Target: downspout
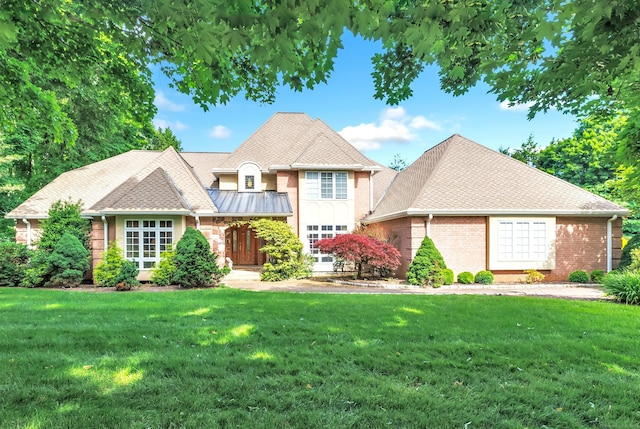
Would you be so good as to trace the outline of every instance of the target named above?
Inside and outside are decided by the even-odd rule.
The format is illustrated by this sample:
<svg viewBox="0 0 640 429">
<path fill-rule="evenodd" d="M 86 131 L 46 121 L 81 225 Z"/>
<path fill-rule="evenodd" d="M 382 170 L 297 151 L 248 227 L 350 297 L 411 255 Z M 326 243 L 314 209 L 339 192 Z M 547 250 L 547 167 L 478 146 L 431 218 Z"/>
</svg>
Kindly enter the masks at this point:
<svg viewBox="0 0 640 429">
<path fill-rule="evenodd" d="M 373 201 L 373 194 L 374 196 L 373 188 L 373 180 L 374 172 L 370 171 L 369 193 L 369 213 L 372 213 L 374 207 L 373 206 L 374 202 Z"/>
<path fill-rule="evenodd" d="M 31 248 L 31 225 L 28 219 L 24 218 L 22 220 L 26 225 L 27 233 L 26 231 L 27 236 L 26 238 L 27 242 L 27 244 L 26 242 L 28 248 Z"/>
<path fill-rule="evenodd" d="M 612 223 L 617 219 L 617 215 L 614 215 L 612 218 L 607 221 L 607 272 L 613 271 L 612 270 Z"/>
<path fill-rule="evenodd" d="M 200 219 L 198 215 L 193 215 L 195 219 L 196 225 L 196 230 L 200 230 Z"/>
<path fill-rule="evenodd" d="M 108 249 L 108 223 L 106 219 L 106 216 L 102 215 L 101 219 L 103 223 L 103 239 L 104 243 L 103 246 L 105 255 Z"/>
<path fill-rule="evenodd" d="M 429 214 L 428 217 L 429 218 L 425 221 L 426 231 L 426 236 L 429 237 L 430 237 L 431 233 L 431 222 L 433 218 L 433 214 Z"/>
</svg>

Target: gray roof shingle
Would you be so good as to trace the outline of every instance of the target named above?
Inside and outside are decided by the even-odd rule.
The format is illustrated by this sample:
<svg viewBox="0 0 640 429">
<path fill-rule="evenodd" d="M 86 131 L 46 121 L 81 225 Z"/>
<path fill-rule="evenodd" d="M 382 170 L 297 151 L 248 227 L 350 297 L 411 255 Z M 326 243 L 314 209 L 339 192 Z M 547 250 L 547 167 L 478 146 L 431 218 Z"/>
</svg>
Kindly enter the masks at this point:
<svg viewBox="0 0 640 429">
<path fill-rule="evenodd" d="M 368 220 L 374 221 L 397 217 L 409 214 L 449 214 L 453 215 L 474 214 L 482 215 L 497 214 L 554 214 L 607 216 L 628 214 L 627 210 L 594 194 L 456 134 L 427 151 L 411 165 L 398 174 Z"/>
</svg>

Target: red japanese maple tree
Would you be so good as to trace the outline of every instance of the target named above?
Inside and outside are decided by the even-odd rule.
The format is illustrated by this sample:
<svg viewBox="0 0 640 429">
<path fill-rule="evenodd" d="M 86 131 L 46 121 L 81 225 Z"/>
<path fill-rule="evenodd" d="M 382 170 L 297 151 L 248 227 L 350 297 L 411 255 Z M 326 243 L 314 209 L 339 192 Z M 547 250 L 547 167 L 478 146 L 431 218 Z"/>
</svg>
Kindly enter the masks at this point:
<svg viewBox="0 0 640 429">
<path fill-rule="evenodd" d="M 386 271 L 389 272 L 395 270 L 400 264 L 400 254 L 397 249 L 390 244 L 375 238 L 364 235 L 356 234 L 344 234 L 331 238 L 326 238 L 318 241 L 316 245 L 322 253 L 331 254 L 337 257 L 354 263 L 357 271 L 357 278 L 361 278 L 363 266 L 368 265 L 377 269 L 382 273 Z"/>
</svg>

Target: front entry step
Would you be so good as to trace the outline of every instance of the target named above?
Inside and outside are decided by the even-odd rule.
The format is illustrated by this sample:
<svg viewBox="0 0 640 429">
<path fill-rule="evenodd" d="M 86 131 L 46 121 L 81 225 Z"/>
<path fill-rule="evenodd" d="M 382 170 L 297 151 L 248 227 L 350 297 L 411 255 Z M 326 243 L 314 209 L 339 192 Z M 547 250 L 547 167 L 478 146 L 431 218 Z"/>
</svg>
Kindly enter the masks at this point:
<svg viewBox="0 0 640 429">
<path fill-rule="evenodd" d="M 240 268 L 237 269 L 235 268 L 224 278 L 230 280 L 253 280 L 260 281 L 260 271 L 253 270 Z"/>
</svg>

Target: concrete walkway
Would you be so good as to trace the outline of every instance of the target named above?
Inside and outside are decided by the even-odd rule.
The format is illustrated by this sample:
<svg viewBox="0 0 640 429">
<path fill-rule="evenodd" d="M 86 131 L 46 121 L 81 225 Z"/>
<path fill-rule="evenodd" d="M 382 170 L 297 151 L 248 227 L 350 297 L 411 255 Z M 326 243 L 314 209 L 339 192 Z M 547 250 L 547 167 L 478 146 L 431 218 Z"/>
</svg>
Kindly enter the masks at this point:
<svg viewBox="0 0 640 429">
<path fill-rule="evenodd" d="M 376 285 L 346 281 L 338 283 L 328 281 L 308 280 L 293 280 L 278 282 L 260 282 L 258 273 L 246 274 L 235 271 L 223 280 L 224 284 L 232 288 L 255 291 L 314 293 L 351 294 L 406 294 L 429 295 L 464 294 L 507 296 L 528 296 L 551 297 L 571 299 L 594 300 L 609 299 L 599 285 L 583 285 L 572 283 L 553 284 L 549 283 L 531 285 L 527 284 L 461 285 L 457 284 L 435 288 L 421 288 L 391 283 L 382 282 Z"/>
</svg>

